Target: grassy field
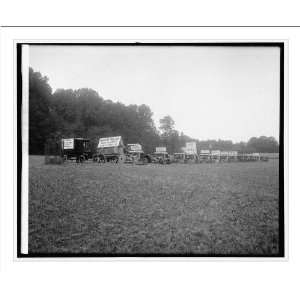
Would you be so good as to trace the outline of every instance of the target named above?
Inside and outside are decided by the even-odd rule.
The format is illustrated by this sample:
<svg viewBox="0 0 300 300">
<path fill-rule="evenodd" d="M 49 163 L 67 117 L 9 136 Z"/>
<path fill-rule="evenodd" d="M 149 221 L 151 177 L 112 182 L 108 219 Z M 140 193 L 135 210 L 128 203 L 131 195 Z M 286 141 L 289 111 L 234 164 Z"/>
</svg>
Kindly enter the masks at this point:
<svg viewBox="0 0 300 300">
<path fill-rule="evenodd" d="M 181 164 L 136 166 L 88 163 L 83 164 L 69 163 L 62 165 L 45 165 L 43 157 L 31 156 L 29 175 L 29 252 L 70 253 L 159 254 L 209 254 L 276 255 L 278 251 L 278 159 L 267 162 L 233 163 L 188 165 Z"/>
</svg>

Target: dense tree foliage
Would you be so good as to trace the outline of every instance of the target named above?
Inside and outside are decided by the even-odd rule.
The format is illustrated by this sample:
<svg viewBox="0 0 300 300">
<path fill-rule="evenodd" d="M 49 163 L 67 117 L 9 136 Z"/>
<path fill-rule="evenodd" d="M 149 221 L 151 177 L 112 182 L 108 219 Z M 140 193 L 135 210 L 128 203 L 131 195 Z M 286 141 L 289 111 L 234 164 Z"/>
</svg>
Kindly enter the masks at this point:
<svg viewBox="0 0 300 300">
<path fill-rule="evenodd" d="M 179 133 L 175 128 L 175 123 L 171 116 L 166 116 L 160 120 L 159 131 L 155 126 L 151 109 L 146 105 L 125 105 L 121 103 L 103 99 L 96 91 L 86 88 L 76 90 L 68 89 L 57 89 L 53 94 L 51 88 L 48 82 L 48 78 L 30 68 L 29 73 L 29 150 L 30 154 L 40 154 L 44 153 L 44 146 L 47 139 L 52 139 L 59 140 L 60 138 L 77 137 L 84 137 L 90 139 L 93 150 L 95 150 L 99 137 L 106 137 L 118 135 L 122 136 L 125 144 L 130 143 L 140 143 L 143 147 L 146 153 L 152 153 L 157 146 L 166 146 L 169 153 L 181 152 L 186 142 L 195 141 L 199 152 L 202 149 L 234 150 L 244 152 L 278 152 L 278 142 L 272 137 L 253 137 L 247 142 L 234 143 L 229 140 L 214 140 L 200 141 L 187 136 L 183 132 Z"/>
<path fill-rule="evenodd" d="M 32 154 L 38 154 L 43 152 L 44 146 L 46 140 L 51 134 L 55 130 L 51 122 L 51 113 L 50 104 L 52 95 L 52 91 L 50 86 L 48 83 L 48 78 L 43 76 L 38 72 L 34 72 L 30 67 L 29 74 L 29 138 L 29 152 Z"/>
</svg>

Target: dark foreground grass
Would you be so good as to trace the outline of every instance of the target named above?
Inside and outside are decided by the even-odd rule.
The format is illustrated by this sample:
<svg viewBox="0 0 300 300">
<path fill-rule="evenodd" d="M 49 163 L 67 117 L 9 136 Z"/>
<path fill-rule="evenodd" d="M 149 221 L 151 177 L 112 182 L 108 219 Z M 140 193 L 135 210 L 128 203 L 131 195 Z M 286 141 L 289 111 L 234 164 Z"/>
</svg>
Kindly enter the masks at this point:
<svg viewBox="0 0 300 300">
<path fill-rule="evenodd" d="M 277 255 L 279 250 L 278 239 L 278 160 L 264 162 L 185 165 L 181 164 L 136 166 L 87 163 L 86 164 L 66 163 L 62 165 L 44 165 L 43 157 L 34 157 L 30 158 L 29 183 L 29 253 L 100 253 L 143 255 L 152 254 L 251 255 Z"/>
</svg>

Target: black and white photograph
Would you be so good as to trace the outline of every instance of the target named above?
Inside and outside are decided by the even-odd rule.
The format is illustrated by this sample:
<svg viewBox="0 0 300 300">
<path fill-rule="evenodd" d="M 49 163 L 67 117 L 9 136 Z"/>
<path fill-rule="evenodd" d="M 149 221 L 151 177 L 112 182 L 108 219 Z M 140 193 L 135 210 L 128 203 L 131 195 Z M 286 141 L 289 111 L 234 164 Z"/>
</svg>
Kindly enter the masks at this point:
<svg viewBox="0 0 300 300">
<path fill-rule="evenodd" d="M 75 43 L 17 43 L 18 172 L 18 257 L 247 257 L 285 257 L 284 167 L 284 41 L 237 42 L 227 41 L 203 42 L 171 41 L 141 42 Z"/>
</svg>

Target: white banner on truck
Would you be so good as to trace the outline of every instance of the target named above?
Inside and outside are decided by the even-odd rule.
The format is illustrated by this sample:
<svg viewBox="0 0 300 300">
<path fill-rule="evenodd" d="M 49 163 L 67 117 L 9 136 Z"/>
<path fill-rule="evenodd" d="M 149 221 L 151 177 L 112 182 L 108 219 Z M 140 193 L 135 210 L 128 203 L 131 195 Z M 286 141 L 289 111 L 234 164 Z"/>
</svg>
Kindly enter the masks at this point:
<svg viewBox="0 0 300 300">
<path fill-rule="evenodd" d="M 117 137 L 113 137 L 101 138 L 99 139 L 98 148 L 103 148 L 114 147 L 118 147 L 121 141 L 121 136 L 115 136 Z"/>
<path fill-rule="evenodd" d="M 156 147 L 156 148 L 155 152 L 158 153 L 166 152 L 166 147 Z"/>
<path fill-rule="evenodd" d="M 237 156 L 238 152 L 236 151 L 229 151 L 228 154 L 230 156 Z"/>
<path fill-rule="evenodd" d="M 186 145 L 185 149 L 185 153 L 190 154 L 197 154 L 197 151 L 196 142 L 187 142 Z"/>
<path fill-rule="evenodd" d="M 221 153 L 221 151 L 219 150 L 212 150 L 211 154 L 214 155 L 215 155 L 219 156 Z"/>
<path fill-rule="evenodd" d="M 210 154 L 210 150 L 201 150 L 200 153 L 203 154 Z"/>
<path fill-rule="evenodd" d="M 129 151 L 142 151 L 142 146 L 139 144 L 128 144 L 127 147 L 128 145 Z"/>
<path fill-rule="evenodd" d="M 74 139 L 63 139 L 63 149 L 74 149 Z"/>
<path fill-rule="evenodd" d="M 229 152 L 227 151 L 221 151 L 221 155 L 224 156 L 228 156 L 229 154 Z"/>
</svg>

